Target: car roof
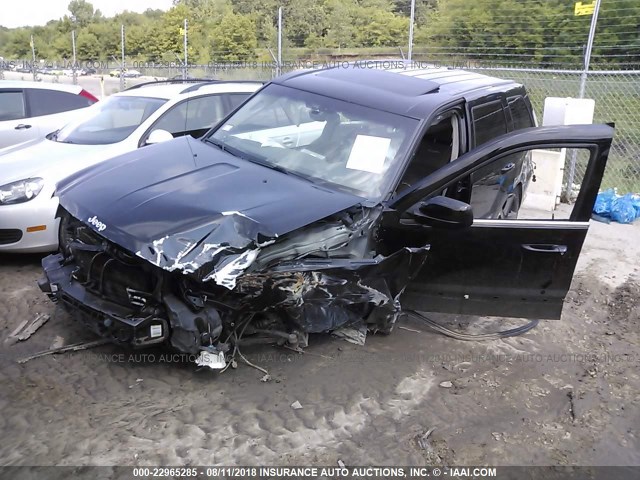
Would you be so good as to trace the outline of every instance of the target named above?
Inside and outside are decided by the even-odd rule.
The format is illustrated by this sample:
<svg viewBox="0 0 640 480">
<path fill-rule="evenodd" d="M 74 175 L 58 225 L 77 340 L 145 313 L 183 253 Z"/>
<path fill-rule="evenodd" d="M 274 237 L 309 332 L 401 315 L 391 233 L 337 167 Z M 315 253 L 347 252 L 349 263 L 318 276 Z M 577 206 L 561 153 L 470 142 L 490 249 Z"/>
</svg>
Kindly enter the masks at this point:
<svg viewBox="0 0 640 480">
<path fill-rule="evenodd" d="M 262 86 L 262 82 L 241 82 L 214 81 L 210 82 L 203 82 L 167 84 L 145 85 L 138 88 L 132 88 L 113 95 L 120 96 L 151 97 L 170 99 L 178 97 L 196 96 L 205 94 L 228 93 L 251 93 Z"/>
<path fill-rule="evenodd" d="M 82 90 L 81 85 L 73 85 L 58 83 L 41 82 L 10 80 L 0 80 L 0 88 L 19 89 L 24 89 L 28 88 L 33 89 L 43 89 L 61 91 L 75 94 L 79 94 Z"/>
<path fill-rule="evenodd" d="M 417 68 L 414 63 L 401 60 L 386 61 L 374 60 L 355 62 L 334 67 L 291 72 L 274 80 L 275 83 L 387 111 L 420 119 L 425 118 L 441 105 L 447 104 L 459 98 L 470 96 L 479 91 L 489 93 L 506 91 L 523 87 L 515 82 L 463 70 L 432 66 Z"/>
</svg>

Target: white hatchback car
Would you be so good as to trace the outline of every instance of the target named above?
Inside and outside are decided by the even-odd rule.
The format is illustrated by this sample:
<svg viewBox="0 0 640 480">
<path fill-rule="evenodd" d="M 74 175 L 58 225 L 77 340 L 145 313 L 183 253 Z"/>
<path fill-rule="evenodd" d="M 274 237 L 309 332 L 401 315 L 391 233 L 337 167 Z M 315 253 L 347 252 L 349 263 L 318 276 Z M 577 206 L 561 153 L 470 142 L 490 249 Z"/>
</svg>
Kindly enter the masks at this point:
<svg viewBox="0 0 640 480">
<path fill-rule="evenodd" d="M 112 96 L 90 108 L 84 118 L 68 125 L 42 139 L 0 150 L 0 252 L 43 252 L 57 249 L 59 222 L 55 217 L 59 200 L 54 195 L 56 182 L 87 167 L 141 147 L 185 135 L 201 136 L 248 98 L 251 94 L 262 86 L 262 82 L 229 82 L 221 81 L 193 82 L 187 83 L 157 83 L 139 85 Z"/>
<path fill-rule="evenodd" d="M 0 84 L 0 148 L 29 141 L 36 138 L 41 138 L 82 115 L 82 110 L 99 100 L 80 86 L 40 82 L 18 81 L 10 81 L 2 80 Z"/>
</svg>

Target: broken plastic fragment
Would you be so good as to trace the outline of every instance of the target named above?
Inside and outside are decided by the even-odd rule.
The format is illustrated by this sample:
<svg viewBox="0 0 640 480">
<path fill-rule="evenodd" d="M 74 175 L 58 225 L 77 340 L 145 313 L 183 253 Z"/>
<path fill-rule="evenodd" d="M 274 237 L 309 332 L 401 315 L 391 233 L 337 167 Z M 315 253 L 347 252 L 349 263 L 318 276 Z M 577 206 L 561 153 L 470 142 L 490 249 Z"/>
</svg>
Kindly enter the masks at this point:
<svg viewBox="0 0 640 480">
<path fill-rule="evenodd" d="M 199 366 L 204 366 L 208 367 L 212 369 L 221 369 L 225 368 L 226 364 L 224 352 L 210 352 L 205 350 L 201 350 L 200 354 L 196 360 L 196 364 Z"/>
<path fill-rule="evenodd" d="M 340 328 L 333 331 L 332 334 L 349 342 L 361 346 L 365 345 L 365 343 L 367 332 L 367 326 L 362 322 L 358 323 L 358 324 Z"/>
<path fill-rule="evenodd" d="M 246 251 L 232 260 L 227 262 L 222 268 L 213 272 L 204 278 L 203 281 L 207 281 L 213 279 L 216 284 L 223 286 L 232 291 L 236 284 L 236 278 L 243 273 L 245 269 L 251 265 L 258 255 L 259 249 Z"/>
</svg>

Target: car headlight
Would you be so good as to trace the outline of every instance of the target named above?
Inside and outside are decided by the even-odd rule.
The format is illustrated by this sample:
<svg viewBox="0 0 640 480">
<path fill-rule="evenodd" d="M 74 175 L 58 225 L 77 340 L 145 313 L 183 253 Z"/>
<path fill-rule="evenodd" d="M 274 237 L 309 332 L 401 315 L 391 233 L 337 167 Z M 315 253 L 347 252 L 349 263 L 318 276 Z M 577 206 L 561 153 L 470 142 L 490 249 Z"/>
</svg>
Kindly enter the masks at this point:
<svg viewBox="0 0 640 480">
<path fill-rule="evenodd" d="M 21 180 L 0 186 L 0 205 L 16 204 L 26 202 L 36 197 L 40 192 L 44 186 L 44 182 L 42 178 L 31 178 L 29 179 Z"/>
</svg>

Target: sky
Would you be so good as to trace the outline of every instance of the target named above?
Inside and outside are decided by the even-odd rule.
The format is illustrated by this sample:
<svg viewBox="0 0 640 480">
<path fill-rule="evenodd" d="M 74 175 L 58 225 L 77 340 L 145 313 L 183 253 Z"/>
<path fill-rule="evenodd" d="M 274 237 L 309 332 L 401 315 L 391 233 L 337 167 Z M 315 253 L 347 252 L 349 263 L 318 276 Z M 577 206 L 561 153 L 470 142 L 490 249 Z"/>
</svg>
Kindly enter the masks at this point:
<svg viewBox="0 0 640 480">
<path fill-rule="evenodd" d="M 25 26 L 44 25 L 50 20 L 56 20 L 69 14 L 67 7 L 71 0 L 0 0 L 0 25 L 10 28 Z M 167 10 L 172 4 L 172 0 L 89 0 L 95 9 L 99 9 L 103 15 L 109 17 L 125 10 L 137 12 L 142 12 L 148 8 Z"/>
</svg>

